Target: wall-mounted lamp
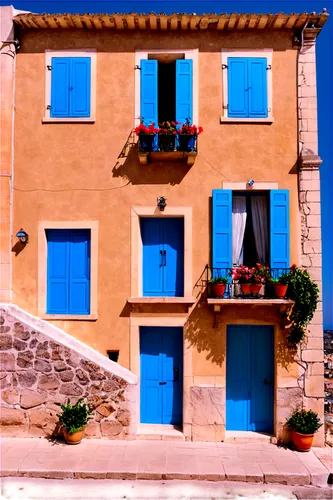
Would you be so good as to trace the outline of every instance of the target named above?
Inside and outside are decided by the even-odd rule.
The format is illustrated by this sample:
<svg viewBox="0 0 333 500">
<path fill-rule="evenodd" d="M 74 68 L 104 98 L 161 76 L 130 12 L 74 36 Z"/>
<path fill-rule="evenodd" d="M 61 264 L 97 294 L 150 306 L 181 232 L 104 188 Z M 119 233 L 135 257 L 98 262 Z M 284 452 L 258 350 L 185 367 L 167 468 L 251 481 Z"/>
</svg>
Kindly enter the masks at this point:
<svg viewBox="0 0 333 500">
<path fill-rule="evenodd" d="M 166 203 L 166 198 L 162 196 L 157 198 L 157 206 L 159 207 L 160 211 L 164 211 L 165 208 L 167 204 Z"/>
<path fill-rule="evenodd" d="M 255 181 L 251 179 L 249 180 L 248 181 L 248 185 L 252 188 L 254 184 Z"/>
<path fill-rule="evenodd" d="M 29 239 L 29 235 L 21 228 L 16 234 L 16 236 L 22 244 L 27 244 Z"/>
</svg>

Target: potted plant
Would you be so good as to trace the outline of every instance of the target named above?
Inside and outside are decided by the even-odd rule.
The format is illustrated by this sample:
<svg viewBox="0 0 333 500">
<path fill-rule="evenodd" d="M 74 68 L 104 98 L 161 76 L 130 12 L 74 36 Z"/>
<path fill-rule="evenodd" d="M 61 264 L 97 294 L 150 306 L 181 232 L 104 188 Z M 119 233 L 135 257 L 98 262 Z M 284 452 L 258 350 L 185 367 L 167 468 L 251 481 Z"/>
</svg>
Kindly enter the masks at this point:
<svg viewBox="0 0 333 500">
<path fill-rule="evenodd" d="M 83 399 L 80 399 L 73 405 L 70 404 L 70 400 L 69 398 L 66 405 L 59 404 L 60 408 L 61 406 L 62 413 L 58 414 L 57 415 L 59 419 L 61 426 L 63 430 L 63 434 L 67 443 L 72 445 L 79 444 L 82 440 L 84 433 L 84 428 L 88 421 L 91 417 L 92 410 L 89 405 L 83 402 Z"/>
<path fill-rule="evenodd" d="M 251 294 L 251 290 L 250 285 L 252 277 L 252 274 L 247 266 L 242 265 L 242 266 L 237 267 L 233 268 L 232 269 L 229 274 L 232 278 L 232 280 L 238 282 L 240 285 L 241 291 L 243 295 L 248 296 Z"/>
<path fill-rule="evenodd" d="M 259 296 L 258 295 L 265 284 L 271 281 L 271 275 L 270 277 L 269 267 L 259 263 L 255 263 L 257 264 L 252 268 L 250 270 L 252 276 L 251 278 L 251 282 L 250 287 L 252 295 L 257 296 Z"/>
<path fill-rule="evenodd" d="M 134 129 L 136 134 L 139 138 L 139 150 L 143 152 L 149 152 L 153 151 L 153 145 L 154 139 L 159 130 L 158 128 L 155 128 L 155 122 L 148 126 L 144 125 L 143 121 L 141 120 L 140 124 Z"/>
<path fill-rule="evenodd" d="M 296 410 L 288 420 L 287 418 L 287 425 L 291 428 L 292 432 L 292 441 L 296 449 L 299 451 L 307 452 L 310 451 L 312 444 L 314 435 L 319 429 L 322 425 L 317 413 L 310 410 L 303 410 Z"/>
<path fill-rule="evenodd" d="M 158 133 L 159 137 L 159 150 L 166 152 L 174 151 L 176 142 L 177 131 L 176 127 L 179 122 L 173 122 L 166 121 L 159 124 L 159 129 Z"/>
<path fill-rule="evenodd" d="M 215 277 L 217 278 L 212 278 L 209 283 L 211 288 L 210 289 L 212 297 L 223 297 L 224 294 L 226 289 L 226 285 L 228 282 L 228 278 L 226 277 Z"/>
<path fill-rule="evenodd" d="M 201 126 L 197 127 L 196 125 L 192 125 L 188 117 L 183 125 L 177 130 L 178 134 L 178 150 L 186 152 L 193 150 L 195 146 L 195 142 L 198 135 L 203 132 L 203 128 Z"/>
<path fill-rule="evenodd" d="M 276 279 L 272 279 L 271 281 L 274 287 L 275 295 L 277 298 L 282 299 L 285 297 L 287 292 L 288 286 L 289 273 L 284 273 Z"/>
</svg>

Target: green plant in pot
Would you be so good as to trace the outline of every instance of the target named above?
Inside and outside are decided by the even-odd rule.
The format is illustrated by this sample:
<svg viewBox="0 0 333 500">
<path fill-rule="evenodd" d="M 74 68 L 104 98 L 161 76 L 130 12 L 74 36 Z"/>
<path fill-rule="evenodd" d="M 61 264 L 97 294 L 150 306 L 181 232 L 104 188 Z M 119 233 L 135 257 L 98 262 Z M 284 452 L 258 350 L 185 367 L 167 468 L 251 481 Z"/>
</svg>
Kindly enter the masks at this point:
<svg viewBox="0 0 333 500">
<path fill-rule="evenodd" d="M 292 441 L 294 445 L 297 450 L 305 452 L 310 451 L 315 433 L 316 433 L 323 424 L 321 422 L 317 413 L 310 410 L 303 410 L 296 410 L 292 415 L 286 422 L 292 431 Z"/>
<path fill-rule="evenodd" d="M 91 417 L 92 410 L 89 405 L 84 402 L 81 397 L 73 406 L 70 402 L 70 399 L 68 399 L 67 404 L 61 404 L 57 403 L 60 407 L 63 413 L 57 414 L 62 428 L 65 439 L 68 444 L 79 444 L 82 440 L 84 433 L 84 428 L 88 421 Z"/>
<path fill-rule="evenodd" d="M 288 286 L 289 277 L 289 273 L 283 273 L 276 279 L 272 279 L 271 282 L 273 284 L 276 297 L 280 299 L 286 298 L 285 297 L 287 292 Z"/>
<path fill-rule="evenodd" d="M 211 279 L 209 283 L 210 285 L 210 289 L 212 297 L 223 297 L 224 294 L 226 289 L 226 286 L 228 282 L 228 278 L 226 277 L 216 277 Z"/>
</svg>

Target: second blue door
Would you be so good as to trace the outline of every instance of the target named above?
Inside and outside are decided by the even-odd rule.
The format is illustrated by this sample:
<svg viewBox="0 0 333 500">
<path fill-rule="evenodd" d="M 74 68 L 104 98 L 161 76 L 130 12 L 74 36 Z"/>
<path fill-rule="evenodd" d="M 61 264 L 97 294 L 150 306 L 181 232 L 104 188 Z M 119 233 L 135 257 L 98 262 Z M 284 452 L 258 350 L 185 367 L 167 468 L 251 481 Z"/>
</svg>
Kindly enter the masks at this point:
<svg viewBox="0 0 333 500">
<path fill-rule="evenodd" d="M 258 325 L 229 325 L 227 331 L 227 352 L 226 400 L 226 430 L 237 430 L 269 432 L 273 431 L 274 385 L 274 334 L 273 327 Z"/>
<path fill-rule="evenodd" d="M 168 424 L 178 425 L 182 423 L 182 403 L 183 381 L 183 341 L 182 328 L 170 327 L 141 327 L 140 332 L 140 364 L 141 404 L 141 423 Z"/>
<path fill-rule="evenodd" d="M 141 233 L 143 248 L 143 296 L 183 296 L 184 292 L 184 220 L 181 218 L 141 218 Z"/>
</svg>

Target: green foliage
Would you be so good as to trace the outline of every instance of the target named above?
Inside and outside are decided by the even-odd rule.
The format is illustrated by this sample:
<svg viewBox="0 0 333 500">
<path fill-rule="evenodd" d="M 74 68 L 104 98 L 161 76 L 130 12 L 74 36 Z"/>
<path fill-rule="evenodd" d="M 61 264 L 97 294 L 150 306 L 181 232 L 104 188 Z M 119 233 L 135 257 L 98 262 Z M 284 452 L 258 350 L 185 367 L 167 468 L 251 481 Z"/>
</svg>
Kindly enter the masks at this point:
<svg viewBox="0 0 333 500">
<path fill-rule="evenodd" d="M 210 281 L 211 284 L 227 284 L 228 282 L 228 278 L 226 277 L 215 277 L 217 278 L 212 278 Z"/>
<path fill-rule="evenodd" d="M 92 410 L 89 405 L 83 402 L 83 399 L 80 399 L 73 405 L 70 404 L 69 398 L 66 405 L 57 404 L 61 407 L 62 413 L 57 415 L 62 426 L 66 429 L 69 434 L 73 434 L 74 432 L 79 431 L 86 425 L 91 417 Z"/>
<path fill-rule="evenodd" d="M 299 342 L 303 340 L 306 334 L 306 326 L 311 320 L 317 307 L 319 296 L 319 290 L 317 284 L 312 281 L 308 272 L 304 270 L 300 269 L 293 265 L 290 271 L 286 276 L 285 280 L 285 284 L 288 284 L 288 297 L 296 302 L 295 303 L 288 314 L 288 319 L 291 321 L 292 325 L 289 331 L 288 342 L 292 345 L 296 346 Z"/>
<path fill-rule="evenodd" d="M 320 420 L 317 413 L 313 412 L 312 410 L 308 410 L 299 410 L 295 411 L 289 419 L 287 419 L 287 425 L 293 430 L 301 434 L 313 434 L 318 431 L 321 426 L 323 425 Z"/>
<path fill-rule="evenodd" d="M 275 284 L 280 284 L 287 285 L 289 283 L 289 279 L 290 273 L 283 273 L 275 280 L 274 281 Z"/>
</svg>

